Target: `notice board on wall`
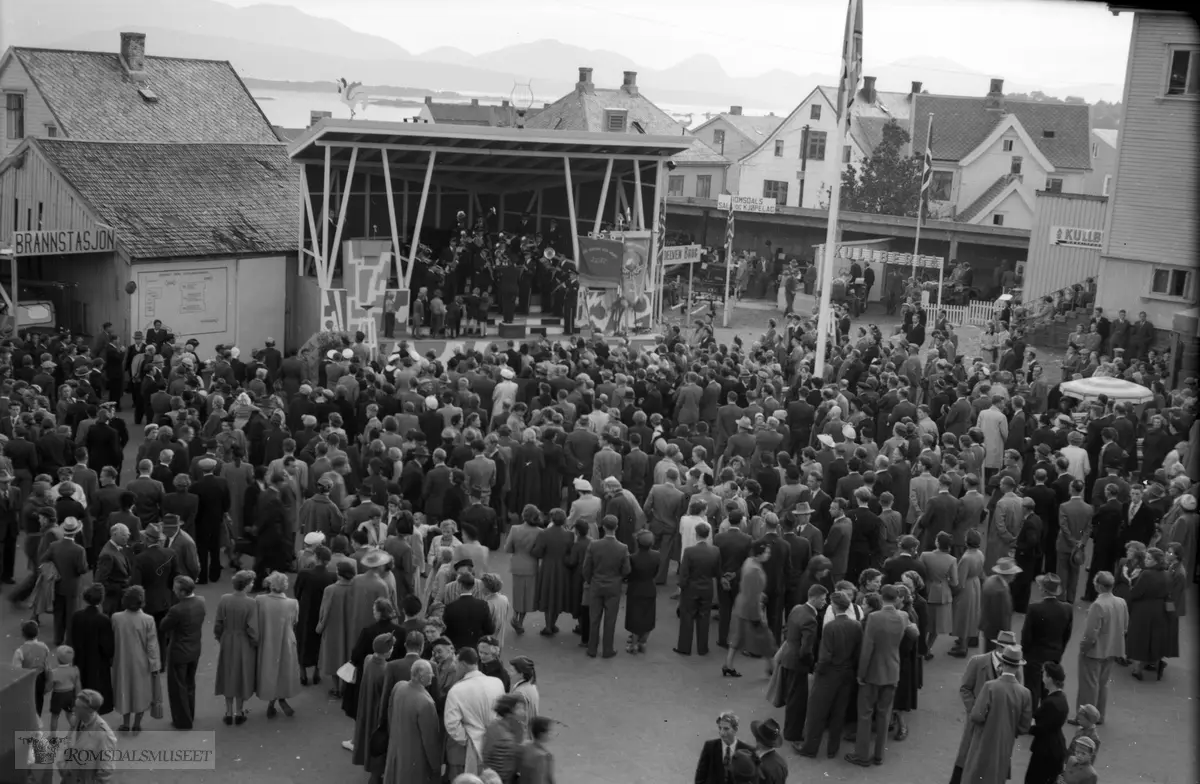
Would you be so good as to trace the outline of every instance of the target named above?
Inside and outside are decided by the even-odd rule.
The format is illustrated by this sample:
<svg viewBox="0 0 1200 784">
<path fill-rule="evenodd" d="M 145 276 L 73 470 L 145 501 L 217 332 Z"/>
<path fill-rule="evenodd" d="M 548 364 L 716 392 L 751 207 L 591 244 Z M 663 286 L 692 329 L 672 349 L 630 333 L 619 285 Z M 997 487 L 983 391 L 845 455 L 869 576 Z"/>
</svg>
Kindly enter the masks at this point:
<svg viewBox="0 0 1200 784">
<path fill-rule="evenodd" d="M 137 327 L 144 330 L 150 328 L 155 320 L 161 320 L 165 328 L 177 336 L 190 336 L 225 332 L 228 327 L 228 308 L 229 304 L 228 269 L 224 267 L 202 269 L 138 272 L 138 310 Z"/>
</svg>

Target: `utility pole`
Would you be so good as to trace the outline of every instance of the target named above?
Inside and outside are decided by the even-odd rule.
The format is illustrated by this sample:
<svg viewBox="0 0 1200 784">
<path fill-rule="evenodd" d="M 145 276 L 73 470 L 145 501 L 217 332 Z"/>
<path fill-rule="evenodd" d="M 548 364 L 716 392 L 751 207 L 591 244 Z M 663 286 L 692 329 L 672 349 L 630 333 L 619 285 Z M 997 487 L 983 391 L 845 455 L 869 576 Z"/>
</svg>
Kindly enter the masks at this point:
<svg viewBox="0 0 1200 784">
<path fill-rule="evenodd" d="M 801 161 L 801 171 L 802 175 L 800 179 L 799 190 L 799 199 L 798 206 L 803 208 L 803 202 L 806 174 L 807 152 L 810 127 L 807 123 L 802 130 Z"/>
</svg>

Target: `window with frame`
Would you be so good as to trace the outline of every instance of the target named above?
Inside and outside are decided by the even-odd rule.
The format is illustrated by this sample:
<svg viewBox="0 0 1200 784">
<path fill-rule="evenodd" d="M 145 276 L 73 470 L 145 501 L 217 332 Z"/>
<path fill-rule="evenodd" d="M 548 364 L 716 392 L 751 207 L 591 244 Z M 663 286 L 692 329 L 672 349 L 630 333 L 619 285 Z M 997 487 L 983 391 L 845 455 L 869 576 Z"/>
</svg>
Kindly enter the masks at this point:
<svg viewBox="0 0 1200 784">
<path fill-rule="evenodd" d="M 1093 141 L 1091 144 L 1091 156 L 1093 159 L 1098 157 L 1098 142 Z"/>
<path fill-rule="evenodd" d="M 774 145 L 774 153 L 775 157 L 783 157 L 785 144 L 784 140 L 776 139 Z"/>
<path fill-rule="evenodd" d="M 992 215 L 992 225 L 999 226 L 1004 226 L 1004 213 L 997 213 Z"/>
<path fill-rule="evenodd" d="M 722 149 L 722 151 L 725 143 L 725 132 L 722 130 L 713 130 L 713 145 Z"/>
<path fill-rule="evenodd" d="M 1010 172 L 1012 174 L 1018 175 L 1022 173 L 1022 168 L 1023 160 L 1022 156 L 1013 156 L 1011 161 Z"/>
<path fill-rule="evenodd" d="M 953 180 L 954 175 L 952 171 L 935 171 L 932 174 L 929 192 L 929 199 L 932 201 L 950 201 L 952 192 Z"/>
<path fill-rule="evenodd" d="M 697 198 L 711 198 L 711 193 L 712 175 L 698 175 L 696 179 L 696 185 L 695 194 Z"/>
<path fill-rule="evenodd" d="M 1063 181 L 1061 178 L 1048 178 L 1045 187 L 1046 192 L 1055 193 L 1062 193 Z"/>
<path fill-rule="evenodd" d="M 1002 142 L 1002 151 L 1007 152 L 1011 152 L 1013 149 L 1013 139 L 1003 139 Z"/>
<path fill-rule="evenodd" d="M 785 181 L 779 181 L 765 180 L 763 184 L 763 198 L 774 198 L 778 206 L 787 206 L 788 186 L 789 184 Z"/>
<path fill-rule="evenodd" d="M 22 139 L 25 135 L 25 95 L 18 93 L 5 93 L 6 122 L 6 137 L 10 139 Z"/>
<path fill-rule="evenodd" d="M 851 163 L 852 157 L 852 149 L 850 145 L 844 145 L 843 148 L 842 162 L 845 164 Z"/>
<path fill-rule="evenodd" d="M 812 160 L 824 160 L 827 136 L 827 133 L 822 131 L 810 131 L 808 138 L 807 159 Z"/>
<path fill-rule="evenodd" d="M 46 130 L 47 138 L 58 138 L 58 130 L 56 125 L 52 124 L 46 124 Z"/>
<path fill-rule="evenodd" d="M 1150 296 L 1177 299 L 1191 299 L 1194 279 L 1192 270 L 1172 267 L 1154 267 L 1150 287 Z"/>
<path fill-rule="evenodd" d="M 1102 189 L 1102 196 L 1106 197 L 1109 195 L 1112 177 L 1112 175 L 1110 174 L 1104 177 Z"/>
<path fill-rule="evenodd" d="M 821 120 L 821 110 L 822 108 L 820 104 L 815 104 L 811 107 L 810 114 L 810 120 Z"/>
<path fill-rule="evenodd" d="M 1169 52 L 1167 85 L 1165 94 L 1169 96 L 1182 96 L 1187 95 L 1194 96 L 1200 93 L 1200 50 L 1184 48 L 1172 47 Z"/>
<path fill-rule="evenodd" d="M 684 195 L 684 185 L 685 179 L 683 175 L 670 175 L 668 178 L 668 196 L 680 196 Z"/>
</svg>

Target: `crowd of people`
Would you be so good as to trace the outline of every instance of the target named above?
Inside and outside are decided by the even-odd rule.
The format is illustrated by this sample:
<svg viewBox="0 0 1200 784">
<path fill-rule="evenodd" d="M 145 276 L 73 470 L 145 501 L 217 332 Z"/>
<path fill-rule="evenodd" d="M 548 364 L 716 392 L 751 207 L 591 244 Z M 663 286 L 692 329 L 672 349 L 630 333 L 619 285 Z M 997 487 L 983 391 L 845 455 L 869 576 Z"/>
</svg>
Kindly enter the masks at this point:
<svg viewBox="0 0 1200 784">
<path fill-rule="evenodd" d="M 945 655 L 967 659 L 961 694 L 968 717 L 953 776 L 967 782 L 1003 782 L 1018 733 L 1036 737 L 1028 782 L 1091 782 L 1111 669 L 1125 662 L 1136 679 L 1158 679 L 1179 648 L 1178 627 L 1195 574 L 1197 486 L 1187 472 L 1197 390 L 1190 379 L 1155 406 L 1076 404 L 1008 345 L 1015 367 L 959 355 L 954 330 L 939 318 L 929 335 L 840 326 L 820 376 L 813 375 L 814 323 L 793 313 L 756 342 L 687 344 L 676 327 L 643 346 L 578 339 L 499 344 L 441 361 L 407 349 L 380 358 L 348 336 L 315 373 L 270 342 L 247 357 L 224 345 L 205 359 L 167 334 L 137 335 L 127 349 L 108 331 L 91 345 L 65 338 L 14 340 L 0 348 L 3 460 L 0 464 L 0 580 L 12 584 L 19 533 L 29 572 L 9 598 L 31 610 L 14 663 L 38 672 L 38 712 L 49 684 L 52 714 L 94 729 L 121 715 L 108 743 L 163 714 L 164 690 L 175 728 L 193 727 L 205 608 L 195 586 L 232 580 L 214 611 L 218 694 L 226 701 L 225 724 L 243 726 L 250 699 L 264 700 L 268 720 L 295 714 L 288 701 L 309 685 L 327 683 L 354 726 L 344 745 L 375 781 L 432 783 L 472 774 L 507 783 L 553 782 L 552 721 L 541 712 L 533 660 L 502 657 L 508 634 L 560 634 L 559 617 L 569 613 L 587 656 L 615 657 L 622 599 L 626 655 L 644 653 L 660 624 L 655 602 L 676 561 L 677 655 L 708 655 L 714 613 L 723 677 L 739 678 L 739 657 L 759 657 L 772 677 L 769 699 L 785 718 L 752 722 L 753 750 L 735 743 L 738 719 L 722 713 L 719 746 L 704 747 L 697 782 L 785 781 L 784 742 L 805 758 L 854 742 L 847 762 L 882 765 L 885 739 L 903 741 L 939 636 L 953 639 Z M 1076 738 L 1066 742 L 1063 657 L 1079 582 L 1089 603 L 1077 669 Z M 132 473 L 122 466 L 127 434 L 113 425 L 126 383 L 145 436 Z M 487 564 L 500 549 L 510 557 L 508 583 Z M 52 616 L 52 651 L 37 621 Z M 1017 636 L 1013 613 L 1027 615 Z"/>
</svg>

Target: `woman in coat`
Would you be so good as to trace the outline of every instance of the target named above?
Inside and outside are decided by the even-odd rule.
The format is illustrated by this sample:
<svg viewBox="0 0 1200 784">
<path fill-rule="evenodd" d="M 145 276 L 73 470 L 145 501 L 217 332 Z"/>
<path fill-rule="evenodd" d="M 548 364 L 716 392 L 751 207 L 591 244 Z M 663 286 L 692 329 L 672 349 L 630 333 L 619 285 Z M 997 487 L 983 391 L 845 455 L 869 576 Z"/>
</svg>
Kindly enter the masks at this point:
<svg viewBox="0 0 1200 784">
<path fill-rule="evenodd" d="M 969 529 L 965 538 L 967 549 L 959 559 L 957 569 L 958 573 L 959 591 L 953 601 L 953 633 L 955 644 L 948 654 L 960 658 L 966 658 L 969 649 L 974 647 L 978 642 L 978 631 L 981 612 L 981 587 L 984 574 L 984 556 L 979 548 L 982 540 L 981 534 L 975 529 Z"/>
<path fill-rule="evenodd" d="M 899 650 L 900 664 L 900 674 L 893 703 L 894 737 L 896 741 L 904 741 L 909 733 L 903 714 L 917 709 L 919 691 L 923 685 L 923 642 L 926 638 L 929 624 L 926 600 L 921 595 L 925 585 L 916 571 L 908 571 L 903 574 L 900 593 L 904 600 L 904 610 L 919 630 L 916 639 L 905 635 L 901 642 Z"/>
<path fill-rule="evenodd" d="M 1179 619 L 1186 616 L 1186 598 L 1191 582 L 1184 570 L 1182 545 L 1173 541 L 1167 548 L 1166 555 L 1168 590 L 1167 612 L 1168 622 L 1166 639 L 1162 656 L 1166 658 L 1179 657 Z"/>
<path fill-rule="evenodd" d="M 570 603 L 570 571 L 567 565 L 567 558 L 574 543 L 574 535 L 565 528 L 566 514 L 560 507 L 551 507 L 549 514 L 549 526 L 538 533 L 530 554 L 539 562 L 536 584 L 536 610 L 544 613 L 545 622 L 540 634 L 550 636 L 558 632 L 557 617 L 560 613 L 573 612 L 575 608 Z"/>
<path fill-rule="evenodd" d="M 253 467 L 248 463 L 244 461 L 244 452 L 238 447 L 234 447 L 228 459 L 220 464 L 219 475 L 227 482 L 230 501 L 229 512 L 235 537 L 242 537 L 245 517 L 245 501 L 247 488 L 254 483 L 254 474 Z"/>
<path fill-rule="evenodd" d="M 226 707 L 224 723 L 242 725 L 245 721 L 244 701 L 254 695 L 257 672 L 257 648 L 259 637 L 258 612 L 255 600 L 246 593 L 254 581 L 254 572 L 242 569 L 232 577 L 233 593 L 223 595 L 218 603 L 213 630 L 219 647 L 214 694 L 225 698 Z"/>
<path fill-rule="evenodd" d="M 562 507 L 562 491 L 564 486 L 565 464 L 566 458 L 564 449 L 560 441 L 565 437 L 562 430 L 556 427 L 549 427 L 542 434 L 542 450 L 544 465 L 541 483 L 541 496 L 540 509 L 551 510 Z"/>
<path fill-rule="evenodd" d="M 654 536 L 647 530 L 643 530 L 636 535 L 637 550 L 630 558 L 630 572 L 625 579 L 627 584 L 626 599 L 625 628 L 630 635 L 627 642 L 627 652 L 632 653 L 645 652 L 645 644 L 656 623 L 656 603 L 657 593 L 655 579 L 660 563 L 659 551 L 653 550 Z"/>
<path fill-rule="evenodd" d="M 522 433 L 520 445 L 513 450 L 512 472 L 514 481 L 513 496 L 513 507 L 522 509 L 527 505 L 538 508 L 542 501 L 545 462 L 542 450 L 538 442 L 537 431 L 532 428 L 527 428 Z"/>
<path fill-rule="evenodd" d="M 351 591 L 351 581 L 357 573 L 357 566 L 353 559 L 347 559 L 338 563 L 336 573 L 337 581 L 323 589 L 316 632 L 321 641 L 318 659 L 318 670 L 332 681 L 331 696 L 338 698 L 342 693 L 342 683 L 335 673 L 348 660 L 355 641 L 352 636 L 353 605 Z"/>
<path fill-rule="evenodd" d="M 583 642 L 587 642 L 589 627 L 588 599 L 585 595 L 582 567 L 588 547 L 593 540 L 588 534 L 589 529 L 586 521 L 580 520 L 573 525 L 574 540 L 565 560 L 569 573 L 569 584 L 566 604 L 576 621 L 574 633 L 583 635 Z"/>
<path fill-rule="evenodd" d="M 958 562 L 950 552 L 952 541 L 952 534 L 942 531 L 936 535 L 936 550 L 922 553 L 919 560 L 925 565 L 927 576 L 929 623 L 929 628 L 926 640 L 926 660 L 933 658 L 932 650 L 938 634 L 952 634 L 954 629 L 954 612 L 953 608 L 954 594 L 959 588 Z"/>
<path fill-rule="evenodd" d="M 763 564 L 774 554 L 768 541 L 758 541 L 753 544 L 750 557 L 745 560 L 740 571 L 738 592 L 732 607 L 729 646 L 721 674 L 727 677 L 741 677 L 741 673 L 732 667 L 739 649 L 768 659 L 768 670 L 772 666 L 770 660 L 776 649 L 774 639 L 765 622 L 764 611 L 764 592 L 767 585 L 767 577 Z"/>
<path fill-rule="evenodd" d="M 301 685 L 308 685 L 308 668 L 314 668 L 312 683 L 317 684 L 321 682 L 319 663 L 321 646 L 321 634 L 317 632 L 325 589 L 336 582 L 337 577 L 327 568 L 333 554 L 325 546 L 316 546 L 314 553 L 316 562 L 297 575 L 294 591 L 294 596 L 298 604 L 297 640 Z"/>
<path fill-rule="evenodd" d="M 370 781 L 376 781 L 383 774 L 386 764 L 386 755 L 374 756 L 370 754 L 370 737 L 379 725 L 381 717 L 388 709 L 389 695 L 384 695 L 384 688 L 387 677 L 387 663 L 394 651 L 396 640 L 395 635 L 384 633 L 372 640 L 372 653 L 365 658 L 358 677 L 358 696 L 353 739 L 352 764 L 364 767 L 371 776 Z"/>
<path fill-rule="evenodd" d="M 298 615 L 298 602 L 286 596 L 288 581 L 287 574 L 274 572 L 264 579 L 264 586 L 269 592 L 256 597 L 259 639 L 257 663 L 256 695 L 268 702 L 267 717 L 273 719 L 277 714 L 276 703 L 289 718 L 295 712 L 286 700 L 300 692 L 299 669 L 294 628 Z"/>
<path fill-rule="evenodd" d="M 81 688 L 94 690 L 103 697 L 103 702 L 98 711 L 102 716 L 113 710 L 112 670 L 114 654 L 114 637 L 111 619 L 101 611 L 100 606 L 106 596 L 104 586 L 93 582 L 83 593 L 83 599 L 86 606 L 72 615 L 66 637 L 65 643 L 75 650 L 74 664 L 79 668 Z"/>
<path fill-rule="evenodd" d="M 122 716 L 122 723 L 118 729 L 123 732 L 140 731 L 142 716 L 151 705 L 154 689 L 153 680 L 163 668 L 154 619 L 143 611 L 145 592 L 141 586 L 131 586 L 125 590 L 122 599 L 123 610 L 112 615 L 114 645 L 113 668 L 113 706 Z M 134 721 L 130 725 L 131 714 Z"/>
<path fill-rule="evenodd" d="M 1160 680 L 1162 669 L 1162 658 L 1166 649 L 1168 626 L 1166 603 L 1170 595 L 1163 551 L 1157 548 L 1149 548 L 1145 555 L 1145 567 L 1132 576 L 1132 583 L 1128 602 L 1129 616 L 1126 638 L 1126 655 L 1131 661 L 1131 674 L 1139 680 L 1143 679 L 1142 668 L 1154 670 Z"/>
<path fill-rule="evenodd" d="M 1068 704 L 1063 689 L 1065 674 L 1061 664 L 1049 662 L 1042 667 L 1042 677 L 1045 694 L 1033 716 L 1031 731 L 1033 738 L 1030 748 L 1031 755 L 1025 778 L 1025 784 L 1054 784 L 1062 771 L 1068 753 L 1063 733 L 1063 728 L 1070 714 Z"/>
<path fill-rule="evenodd" d="M 538 571 L 537 557 L 533 553 L 533 548 L 541 531 L 540 525 L 541 515 L 537 507 L 527 503 L 522 509 L 520 522 L 511 528 L 504 546 L 504 552 L 511 554 L 510 569 L 513 580 L 511 595 L 513 614 L 511 625 L 518 634 L 524 634 L 524 618 L 527 613 L 536 610 L 536 582 Z"/>
<path fill-rule="evenodd" d="M 354 666 L 356 673 L 362 673 L 365 660 L 373 653 L 374 640 L 381 635 L 391 634 L 398 639 L 404 637 L 405 632 L 396 620 L 397 610 L 388 598 L 375 598 L 372 607 L 373 621 L 362 629 L 349 654 L 348 661 Z M 349 685 L 343 690 L 342 709 L 349 718 L 356 719 L 358 714 L 358 691 L 360 681 Z"/>
</svg>

